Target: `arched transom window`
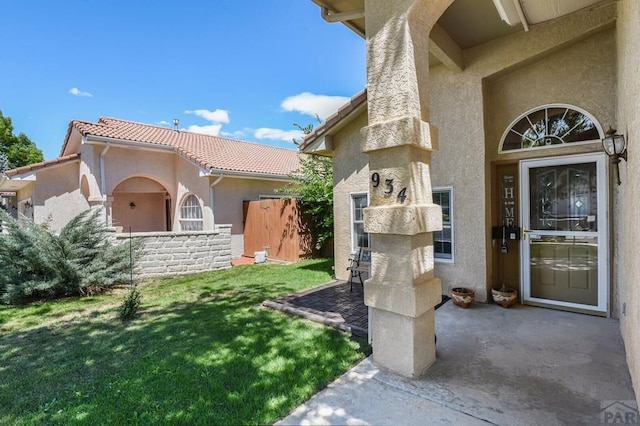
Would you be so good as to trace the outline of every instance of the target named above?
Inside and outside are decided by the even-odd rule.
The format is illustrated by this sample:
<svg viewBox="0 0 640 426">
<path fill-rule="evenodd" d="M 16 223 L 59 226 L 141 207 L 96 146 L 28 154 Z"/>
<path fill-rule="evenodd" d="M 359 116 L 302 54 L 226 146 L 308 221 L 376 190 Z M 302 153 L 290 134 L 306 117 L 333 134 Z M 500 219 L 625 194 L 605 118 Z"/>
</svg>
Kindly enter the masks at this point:
<svg viewBox="0 0 640 426">
<path fill-rule="evenodd" d="M 181 231 L 203 231 L 203 218 L 201 206 L 196 196 L 192 194 L 186 197 L 181 205 L 180 214 Z"/>
<path fill-rule="evenodd" d="M 504 134 L 501 141 L 499 152 L 504 152 L 542 148 L 546 148 L 565 144 L 593 142 L 601 139 L 603 134 L 602 129 L 595 119 L 585 111 L 569 105 L 554 104 L 532 110 L 524 114 L 514 121 Z"/>
</svg>

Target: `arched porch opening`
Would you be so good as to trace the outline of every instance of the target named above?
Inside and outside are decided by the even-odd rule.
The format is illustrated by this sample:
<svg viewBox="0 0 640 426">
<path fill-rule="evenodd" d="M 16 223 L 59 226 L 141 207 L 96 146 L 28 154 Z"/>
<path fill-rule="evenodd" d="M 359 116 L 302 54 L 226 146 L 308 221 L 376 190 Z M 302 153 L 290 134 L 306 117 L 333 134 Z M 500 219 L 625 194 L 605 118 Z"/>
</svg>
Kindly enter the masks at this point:
<svg viewBox="0 0 640 426">
<path fill-rule="evenodd" d="M 144 177 L 131 177 L 119 183 L 112 192 L 113 199 L 112 204 L 112 223 L 114 227 L 120 228 L 124 231 L 141 232 L 171 231 L 170 215 L 171 201 L 168 191 L 162 184 L 150 178 Z"/>
</svg>

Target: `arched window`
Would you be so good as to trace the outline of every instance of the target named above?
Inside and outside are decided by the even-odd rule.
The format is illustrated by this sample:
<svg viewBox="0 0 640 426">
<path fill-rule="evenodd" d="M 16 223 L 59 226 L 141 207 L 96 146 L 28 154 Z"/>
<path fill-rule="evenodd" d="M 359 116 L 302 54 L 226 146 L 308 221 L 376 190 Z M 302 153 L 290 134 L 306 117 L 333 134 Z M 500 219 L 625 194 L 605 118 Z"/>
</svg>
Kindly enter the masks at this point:
<svg viewBox="0 0 640 426">
<path fill-rule="evenodd" d="M 180 212 L 180 222 L 182 231 L 203 231 L 203 219 L 202 210 L 199 201 L 195 195 L 190 195 L 186 197 L 181 205 Z"/>
<path fill-rule="evenodd" d="M 603 136 L 602 129 L 595 119 L 585 111 L 572 106 L 560 104 L 554 104 L 532 110 L 522 115 L 512 123 L 502 137 L 499 150 L 500 153 L 540 148 L 544 148 L 573 143 L 585 143 L 599 141 Z"/>
</svg>

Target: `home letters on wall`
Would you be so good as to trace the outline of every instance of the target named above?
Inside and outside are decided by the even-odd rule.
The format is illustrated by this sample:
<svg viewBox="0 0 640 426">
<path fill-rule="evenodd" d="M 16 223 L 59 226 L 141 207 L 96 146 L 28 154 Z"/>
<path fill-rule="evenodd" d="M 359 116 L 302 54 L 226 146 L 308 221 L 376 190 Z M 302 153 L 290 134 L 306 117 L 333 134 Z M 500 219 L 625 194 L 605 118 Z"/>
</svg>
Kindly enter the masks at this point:
<svg viewBox="0 0 640 426">
<path fill-rule="evenodd" d="M 502 225 L 508 227 L 516 227 L 515 206 L 515 176 L 511 174 L 506 174 L 502 176 Z"/>
</svg>

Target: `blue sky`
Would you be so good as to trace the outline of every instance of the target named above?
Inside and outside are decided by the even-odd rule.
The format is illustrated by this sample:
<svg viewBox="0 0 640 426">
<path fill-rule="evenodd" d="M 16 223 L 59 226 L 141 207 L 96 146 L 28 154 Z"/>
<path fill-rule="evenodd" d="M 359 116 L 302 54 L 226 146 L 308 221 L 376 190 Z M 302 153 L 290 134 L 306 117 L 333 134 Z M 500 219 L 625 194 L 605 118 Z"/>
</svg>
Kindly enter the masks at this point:
<svg viewBox="0 0 640 426">
<path fill-rule="evenodd" d="M 0 112 L 12 119 L 15 134 L 23 132 L 44 152 L 45 159 L 56 158 L 71 119 L 94 121 L 103 116 L 170 126 L 174 118 L 180 119 L 180 128 L 295 149 L 291 139 L 297 135 L 293 123 L 304 125 L 315 122 L 314 113 L 324 118 L 366 85 L 364 40 L 340 23 L 331 24 L 321 20 L 319 7 L 309 0 L 186 0 L 181 2 L 164 0 L 68 0 L 57 2 L 46 0 L 3 1 L 0 17 L 0 39 L 4 43 L 0 64 Z"/>
</svg>

